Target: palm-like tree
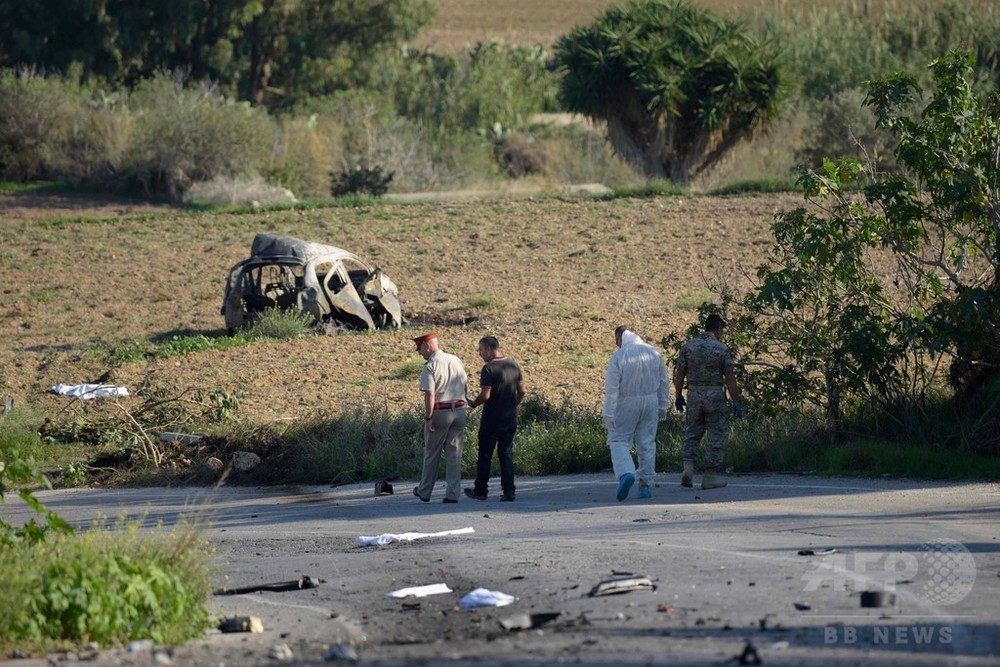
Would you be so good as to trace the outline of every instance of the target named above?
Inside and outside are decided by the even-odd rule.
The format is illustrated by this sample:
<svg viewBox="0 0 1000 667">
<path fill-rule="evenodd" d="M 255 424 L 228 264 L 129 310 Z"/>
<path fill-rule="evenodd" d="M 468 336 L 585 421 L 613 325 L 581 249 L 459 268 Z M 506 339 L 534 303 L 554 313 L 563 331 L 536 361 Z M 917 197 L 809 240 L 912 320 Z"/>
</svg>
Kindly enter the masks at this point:
<svg viewBox="0 0 1000 667">
<path fill-rule="evenodd" d="M 557 42 L 556 58 L 563 75 L 559 96 L 565 108 L 607 122 L 608 137 L 617 152 L 648 176 L 666 178 L 683 185 L 713 166 L 740 140 L 755 137 L 777 114 L 782 98 L 782 78 L 774 49 L 753 39 L 744 24 L 726 19 L 687 3 L 649 0 L 612 7 L 591 26 L 576 28 Z"/>
</svg>

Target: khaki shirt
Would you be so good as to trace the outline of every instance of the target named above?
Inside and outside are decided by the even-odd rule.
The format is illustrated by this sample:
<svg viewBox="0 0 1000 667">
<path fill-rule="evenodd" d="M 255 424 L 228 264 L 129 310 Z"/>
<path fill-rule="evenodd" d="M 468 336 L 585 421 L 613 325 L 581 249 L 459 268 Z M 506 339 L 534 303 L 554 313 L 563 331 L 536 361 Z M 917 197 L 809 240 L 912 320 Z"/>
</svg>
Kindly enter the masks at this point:
<svg viewBox="0 0 1000 667">
<path fill-rule="evenodd" d="M 732 372 L 734 367 L 732 354 L 728 347 L 710 333 L 706 332 L 687 342 L 682 348 L 677 361 L 678 370 L 685 372 L 688 386 L 697 388 L 718 387 L 724 386 L 726 372 Z"/>
<path fill-rule="evenodd" d="M 434 402 L 453 402 L 466 399 L 467 375 L 462 362 L 457 356 L 439 350 L 430 355 L 423 368 L 419 384 L 420 391 L 433 391 L 435 395 Z"/>
</svg>

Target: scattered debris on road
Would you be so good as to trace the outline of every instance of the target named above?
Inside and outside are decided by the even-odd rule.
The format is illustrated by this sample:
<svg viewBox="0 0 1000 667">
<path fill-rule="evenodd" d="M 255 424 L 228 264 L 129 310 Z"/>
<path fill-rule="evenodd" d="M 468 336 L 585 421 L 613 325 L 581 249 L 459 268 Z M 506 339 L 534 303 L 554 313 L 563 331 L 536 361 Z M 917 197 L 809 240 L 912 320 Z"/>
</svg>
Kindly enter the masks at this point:
<svg viewBox="0 0 1000 667">
<path fill-rule="evenodd" d="M 862 608 L 876 608 L 895 605 L 895 595 L 886 591 L 863 591 L 860 596 L 860 603 Z"/>
<path fill-rule="evenodd" d="M 360 536 L 355 539 L 358 546 L 382 546 L 394 542 L 400 542 L 411 541 L 424 538 L 467 534 L 475 532 L 473 527 L 466 527 L 466 528 L 429 533 L 410 532 L 398 534 L 386 533 L 376 536 Z"/>
<path fill-rule="evenodd" d="M 755 646 L 751 642 L 747 642 L 741 654 L 732 658 L 735 660 L 741 665 L 759 665 L 763 662 L 759 655 Z"/>
<path fill-rule="evenodd" d="M 538 628 L 562 616 L 564 612 L 542 612 L 544 613 L 522 614 L 517 614 L 500 620 L 499 623 L 502 628 L 508 631 L 516 631 L 534 629 Z"/>
<path fill-rule="evenodd" d="M 465 595 L 459 602 L 459 607 L 464 610 L 473 609 L 479 607 L 497 607 L 509 605 L 515 601 L 514 596 L 498 591 L 492 591 L 485 588 L 477 588 Z"/>
<path fill-rule="evenodd" d="M 652 582 L 648 577 L 631 577 L 627 578 L 606 580 L 598 583 L 589 593 L 591 597 L 620 594 L 638 590 L 656 590 Z"/>
<path fill-rule="evenodd" d="M 262 633 L 264 630 L 263 621 L 257 616 L 245 616 L 241 617 L 231 617 L 223 619 L 218 626 L 219 631 L 223 633 Z"/>
<path fill-rule="evenodd" d="M 231 589 L 221 589 L 214 591 L 214 595 L 234 595 L 265 591 L 270 592 L 284 592 L 288 591 L 314 588 L 318 587 L 317 581 L 308 576 L 303 576 L 298 579 L 284 582 L 269 583 L 237 588 Z"/>
<path fill-rule="evenodd" d="M 292 651 L 287 644 L 282 643 L 272 646 L 268 653 L 269 658 L 282 661 L 288 661 L 292 660 L 294 656 Z"/>
<path fill-rule="evenodd" d="M 340 660 L 354 662 L 359 660 L 358 655 L 352 645 L 348 643 L 339 643 L 329 647 L 324 656 L 325 661 L 336 661 Z"/>
<path fill-rule="evenodd" d="M 412 598 L 417 598 L 440 594 L 454 592 L 444 583 L 434 584 L 404 588 L 393 591 L 387 594 L 387 597 L 397 599 L 414 597 Z"/>
</svg>

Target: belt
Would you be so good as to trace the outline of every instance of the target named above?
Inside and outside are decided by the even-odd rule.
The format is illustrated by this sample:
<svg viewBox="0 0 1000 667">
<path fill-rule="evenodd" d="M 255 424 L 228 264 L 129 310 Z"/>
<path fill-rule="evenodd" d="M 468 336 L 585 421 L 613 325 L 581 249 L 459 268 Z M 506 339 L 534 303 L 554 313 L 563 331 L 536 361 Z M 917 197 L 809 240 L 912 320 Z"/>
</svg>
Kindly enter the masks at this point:
<svg viewBox="0 0 1000 667">
<path fill-rule="evenodd" d="M 442 402 L 433 404 L 434 409 L 451 409 L 460 407 L 464 406 L 466 402 L 462 400 L 451 402 Z"/>
<path fill-rule="evenodd" d="M 688 384 L 689 389 L 693 388 L 702 389 L 720 389 L 724 387 L 721 385 L 717 385 L 695 384 Z"/>
</svg>

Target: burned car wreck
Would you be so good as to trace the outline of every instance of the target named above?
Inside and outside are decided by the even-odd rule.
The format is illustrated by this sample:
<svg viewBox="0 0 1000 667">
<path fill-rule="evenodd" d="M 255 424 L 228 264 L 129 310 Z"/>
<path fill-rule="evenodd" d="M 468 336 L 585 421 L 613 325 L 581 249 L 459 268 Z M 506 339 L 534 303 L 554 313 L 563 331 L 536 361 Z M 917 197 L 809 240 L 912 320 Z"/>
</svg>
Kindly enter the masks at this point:
<svg viewBox="0 0 1000 667">
<path fill-rule="evenodd" d="M 258 233 L 252 241 L 250 257 L 233 266 L 228 273 L 221 312 L 230 334 L 255 321 L 268 309 L 295 310 L 312 316 L 316 323 L 334 328 L 367 329 L 397 328 L 404 323 L 396 285 L 377 267 L 341 248 L 268 233 Z"/>
</svg>

